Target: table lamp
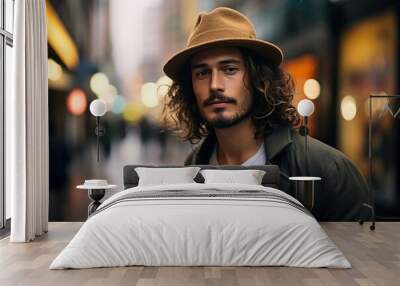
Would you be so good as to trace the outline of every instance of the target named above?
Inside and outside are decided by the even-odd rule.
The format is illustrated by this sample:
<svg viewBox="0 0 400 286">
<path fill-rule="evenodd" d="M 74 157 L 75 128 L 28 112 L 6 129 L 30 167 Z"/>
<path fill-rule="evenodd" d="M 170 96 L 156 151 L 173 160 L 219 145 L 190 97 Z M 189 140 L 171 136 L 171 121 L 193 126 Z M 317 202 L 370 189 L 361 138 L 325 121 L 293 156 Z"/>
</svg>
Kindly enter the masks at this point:
<svg viewBox="0 0 400 286">
<path fill-rule="evenodd" d="M 305 172 L 305 176 L 296 176 L 288 178 L 295 183 L 295 197 L 305 206 L 310 210 L 314 209 L 315 195 L 315 184 L 322 179 L 319 177 L 314 177 L 310 176 L 309 172 L 308 163 L 308 142 L 307 144 L 308 128 L 307 126 L 308 122 L 308 117 L 313 114 L 314 110 L 314 105 L 312 101 L 307 99 L 303 99 L 298 103 L 297 109 L 300 115 L 304 117 L 303 123 L 300 129 L 300 134 L 305 137 L 304 164 Z"/>
<path fill-rule="evenodd" d="M 91 179 L 89 180 L 85 180 L 84 184 L 77 186 L 77 189 L 83 189 L 88 191 L 88 195 L 91 201 L 88 207 L 88 216 L 92 215 L 97 209 L 101 204 L 100 200 L 104 197 L 106 191 L 117 187 L 116 185 L 112 185 L 108 184 L 107 180 L 99 179 Z M 95 133 L 97 137 L 97 162 L 99 162 L 99 137 L 105 135 L 105 128 L 100 125 L 100 118 L 107 112 L 106 104 L 103 100 L 97 99 L 92 101 L 89 108 L 92 115 L 96 117 L 96 126 Z"/>
<path fill-rule="evenodd" d="M 97 137 L 97 162 L 99 162 L 99 137 L 103 136 L 105 133 L 105 129 L 104 127 L 100 125 L 100 117 L 104 115 L 106 112 L 106 104 L 103 100 L 99 99 L 95 99 L 97 100 L 92 101 L 90 105 L 90 113 L 96 117 L 96 126 L 95 133 Z"/>
</svg>

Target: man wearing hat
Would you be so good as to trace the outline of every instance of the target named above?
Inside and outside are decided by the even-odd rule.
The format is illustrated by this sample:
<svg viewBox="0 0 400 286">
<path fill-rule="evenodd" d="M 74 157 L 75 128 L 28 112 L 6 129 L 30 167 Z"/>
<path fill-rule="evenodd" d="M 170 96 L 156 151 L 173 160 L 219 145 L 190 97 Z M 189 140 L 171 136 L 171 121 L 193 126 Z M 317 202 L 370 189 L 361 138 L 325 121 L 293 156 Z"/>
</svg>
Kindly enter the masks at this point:
<svg viewBox="0 0 400 286">
<path fill-rule="evenodd" d="M 256 38 L 255 30 L 248 18 L 233 9 L 221 7 L 208 13 L 204 12 L 200 13 L 187 42 L 187 47 L 168 60 L 164 67 L 164 71 L 173 81 L 168 93 L 164 112 L 168 109 L 174 123 L 173 130 L 183 139 L 197 144 L 185 161 L 185 165 L 200 164 L 227 165 L 252 165 L 275 164 L 281 168 L 282 190 L 293 195 L 288 176 L 320 176 L 322 180 L 312 212 L 320 220 L 331 220 L 342 221 L 358 219 L 360 208 L 367 200 L 367 186 L 362 176 L 352 162 L 339 151 L 311 137 L 308 141 L 308 173 L 305 169 L 304 154 L 304 137 L 298 134 L 297 128 L 300 124 L 300 118 L 292 102 L 294 91 L 293 78 L 279 67 L 283 59 L 283 54 L 280 48 L 273 44 Z"/>
</svg>

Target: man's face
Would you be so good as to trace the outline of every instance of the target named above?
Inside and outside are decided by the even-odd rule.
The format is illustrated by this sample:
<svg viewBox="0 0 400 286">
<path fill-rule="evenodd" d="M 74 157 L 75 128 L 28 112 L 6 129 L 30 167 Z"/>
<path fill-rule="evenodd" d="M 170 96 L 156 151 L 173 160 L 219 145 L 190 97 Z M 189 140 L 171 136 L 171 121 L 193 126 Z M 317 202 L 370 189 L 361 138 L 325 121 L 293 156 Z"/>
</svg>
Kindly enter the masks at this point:
<svg viewBox="0 0 400 286">
<path fill-rule="evenodd" d="M 253 101 L 251 93 L 247 88 L 244 83 L 248 79 L 244 79 L 245 73 L 245 66 L 242 54 L 238 48 L 215 48 L 197 53 L 191 60 L 191 73 L 193 89 L 201 116 L 211 127 L 218 128 L 228 128 L 240 122 L 249 116 L 251 112 Z"/>
</svg>

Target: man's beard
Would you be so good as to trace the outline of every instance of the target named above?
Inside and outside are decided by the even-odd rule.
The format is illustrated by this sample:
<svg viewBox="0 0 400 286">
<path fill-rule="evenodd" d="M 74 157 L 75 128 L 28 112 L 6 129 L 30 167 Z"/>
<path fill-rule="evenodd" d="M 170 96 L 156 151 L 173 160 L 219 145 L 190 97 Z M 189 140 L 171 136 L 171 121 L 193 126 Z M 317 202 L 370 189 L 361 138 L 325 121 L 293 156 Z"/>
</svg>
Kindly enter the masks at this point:
<svg viewBox="0 0 400 286">
<path fill-rule="evenodd" d="M 248 99 L 243 102 L 243 108 L 242 108 L 231 117 L 230 118 L 226 118 L 223 114 L 223 110 L 219 111 L 219 113 L 217 116 L 210 120 L 205 119 L 206 122 L 208 126 L 213 128 L 220 129 L 228 128 L 233 126 L 241 122 L 252 114 L 253 108 L 253 101 L 251 95 L 249 95 Z M 237 102 L 236 101 L 231 104 L 237 104 Z"/>
</svg>

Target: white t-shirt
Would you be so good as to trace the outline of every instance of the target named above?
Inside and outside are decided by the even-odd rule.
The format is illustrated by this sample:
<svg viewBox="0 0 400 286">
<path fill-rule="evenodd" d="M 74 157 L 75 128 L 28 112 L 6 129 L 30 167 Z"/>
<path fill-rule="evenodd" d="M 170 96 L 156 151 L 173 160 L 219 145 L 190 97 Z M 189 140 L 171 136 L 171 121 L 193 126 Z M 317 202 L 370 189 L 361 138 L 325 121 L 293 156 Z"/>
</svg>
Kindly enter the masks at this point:
<svg viewBox="0 0 400 286">
<path fill-rule="evenodd" d="M 256 153 L 251 157 L 240 165 L 244 166 L 261 165 L 265 165 L 266 159 L 264 147 L 264 143 L 262 143 L 262 144 Z M 212 165 L 219 165 L 216 154 L 217 147 L 215 147 L 211 156 L 209 164 Z"/>
</svg>

